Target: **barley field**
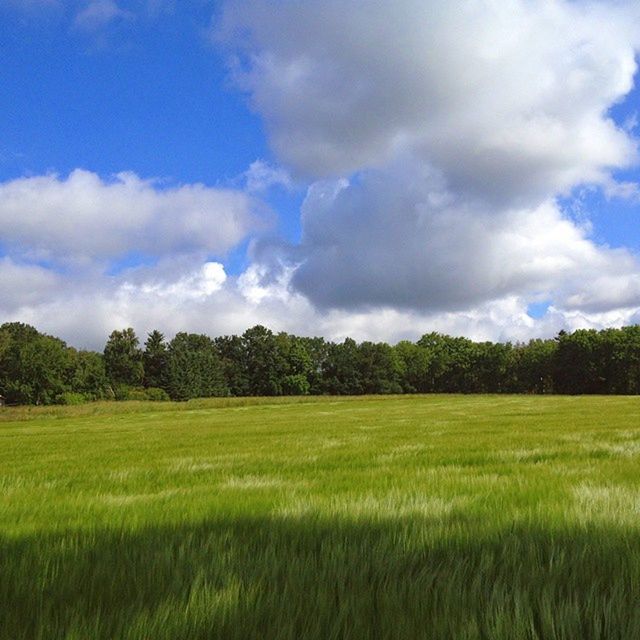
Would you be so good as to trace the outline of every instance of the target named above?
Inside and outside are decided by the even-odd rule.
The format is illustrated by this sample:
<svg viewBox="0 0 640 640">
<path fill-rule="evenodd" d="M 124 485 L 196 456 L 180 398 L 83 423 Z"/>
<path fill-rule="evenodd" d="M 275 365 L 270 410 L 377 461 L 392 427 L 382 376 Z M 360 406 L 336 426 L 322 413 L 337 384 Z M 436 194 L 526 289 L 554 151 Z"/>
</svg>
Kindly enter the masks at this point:
<svg viewBox="0 0 640 640">
<path fill-rule="evenodd" d="M 407 396 L 395 397 L 218 400 L 171 403 L 94 404 L 75 408 L 7 409 L 0 412 L 0 636 L 2 640 L 380 639 L 525 640 L 640 639 L 640 399 L 630 397 Z"/>
</svg>

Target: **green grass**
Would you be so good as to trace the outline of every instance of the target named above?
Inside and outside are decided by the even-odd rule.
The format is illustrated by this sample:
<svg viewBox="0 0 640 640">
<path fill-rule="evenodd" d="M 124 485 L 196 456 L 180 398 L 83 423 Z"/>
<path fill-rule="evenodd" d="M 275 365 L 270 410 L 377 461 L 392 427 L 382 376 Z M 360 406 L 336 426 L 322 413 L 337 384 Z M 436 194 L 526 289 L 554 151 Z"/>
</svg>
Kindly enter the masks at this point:
<svg viewBox="0 0 640 640">
<path fill-rule="evenodd" d="M 10 409 L 0 412 L 0 639 L 110 640 L 399 638 L 452 639 L 640 639 L 640 398 L 435 396 L 344 399 L 216 400 L 181 404 L 107 404 L 38 410 Z"/>
</svg>

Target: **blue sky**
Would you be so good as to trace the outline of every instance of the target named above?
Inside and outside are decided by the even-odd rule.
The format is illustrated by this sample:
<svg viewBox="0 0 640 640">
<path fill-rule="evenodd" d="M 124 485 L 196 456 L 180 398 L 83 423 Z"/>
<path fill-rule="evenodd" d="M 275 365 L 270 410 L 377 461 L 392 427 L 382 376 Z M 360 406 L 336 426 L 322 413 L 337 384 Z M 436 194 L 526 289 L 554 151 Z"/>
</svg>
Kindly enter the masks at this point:
<svg viewBox="0 0 640 640">
<path fill-rule="evenodd" d="M 247 96 L 230 85 L 226 53 L 214 45 L 209 31 L 219 7 L 209 2 L 193 3 L 188 11 L 177 11 L 170 2 L 155 15 L 140 11 L 140 2 L 122 2 L 118 5 L 132 17 L 86 31 L 73 27 L 73 6 L 33 6 L 21 11 L 10 5 L 0 9 L 3 58 L 13 62 L 0 70 L 0 82 L 4 97 L 0 105 L 0 180 L 52 172 L 64 175 L 80 166 L 106 177 L 127 169 L 143 177 L 161 177 L 167 184 L 200 182 L 211 186 L 236 184 L 251 163 L 259 159 L 274 162 L 260 117 L 249 109 Z M 301 186 L 288 190 L 276 189 L 265 198 L 278 213 L 278 234 L 292 242 L 299 238 L 299 209 L 304 192 Z M 245 264 L 246 242 L 227 258 L 232 272 Z"/>
<path fill-rule="evenodd" d="M 0 9 L 0 183 L 0 214 L 21 229 L 0 234 L 8 279 L 22 273 L 34 291 L 0 306 L 5 318 L 25 317 L 82 344 L 94 345 L 110 322 L 144 324 L 144 310 L 133 309 L 131 299 L 107 320 L 90 320 L 91 328 L 51 319 L 56 300 L 36 294 L 40 285 L 60 296 L 84 286 L 102 291 L 107 301 L 136 285 L 149 294 L 200 281 L 204 264 L 221 262 L 226 278 L 207 298 L 184 303 L 180 317 L 193 329 L 242 332 L 241 322 L 261 321 L 304 332 L 396 339 L 436 328 L 478 337 L 518 339 L 581 325 L 600 326 L 635 320 L 636 257 L 640 250 L 639 168 L 633 155 L 640 102 L 640 88 L 624 91 L 624 81 L 601 90 L 601 73 L 636 78 L 628 66 L 639 50 L 629 27 L 639 17 L 634 5 L 599 3 L 596 15 L 586 4 L 559 1 L 553 16 L 545 3 L 505 2 L 503 20 L 528 31 L 519 51 L 495 55 L 506 81 L 498 88 L 483 85 L 484 53 L 469 65 L 474 95 L 464 96 L 452 80 L 460 54 L 443 55 L 450 77 L 407 57 L 392 42 L 406 30 L 409 52 L 425 47 L 435 35 L 489 33 L 495 25 L 469 13 L 467 26 L 440 9 L 429 15 L 430 3 L 399 2 L 395 21 L 387 21 L 379 5 L 365 18 L 354 3 L 193 2 L 89 0 L 3 0 Z M 146 203 L 168 190 L 175 194 L 175 209 L 161 215 L 179 220 L 190 186 L 202 184 L 216 204 L 221 192 L 235 192 L 233 219 L 247 219 L 227 236 L 201 242 L 185 232 L 180 242 L 152 238 L 146 226 L 135 227 L 142 241 L 119 239 L 107 247 L 57 249 L 22 221 L 16 194 L 43 184 L 36 179 L 56 175 L 39 216 L 65 216 L 64 198 L 69 196 L 81 227 L 92 216 L 108 220 L 112 185 L 122 171 L 154 184 L 122 187 Z M 543 64 L 560 50 L 588 83 L 573 94 L 553 87 L 527 97 L 527 78 L 557 73 Z M 494 134 L 496 113 L 520 122 L 534 112 L 550 122 L 543 151 L 533 135 L 518 157 L 520 143 L 539 123 L 532 118 L 525 129 Z M 520 215 L 519 228 L 535 228 L 534 214 L 550 235 L 566 236 L 567 255 L 547 237 L 522 236 L 531 244 L 512 256 L 504 244 Z M 105 197 L 106 207 L 98 213 L 81 208 L 69 177 L 77 169 L 96 175 L 88 202 Z M 465 232 L 477 223 L 475 234 L 493 245 L 477 259 L 487 263 L 487 275 L 468 268 Z M 579 287 L 580 273 L 593 280 L 591 268 L 605 275 L 609 287 L 625 292 L 623 301 L 609 301 Z M 508 271 L 520 255 L 535 264 L 537 250 L 542 264 L 572 264 L 553 275 L 537 268 L 533 274 Z M 565 25 L 576 21 L 577 10 L 586 47 L 580 58 L 571 53 L 583 44 L 558 41 Z M 273 174 L 260 188 L 249 189 L 247 173 L 257 160 Z M 443 200 L 427 214 L 429 229 L 416 231 L 413 210 Z M 237 309 L 219 325 L 207 320 L 216 304 Z M 589 82 L 603 94 L 582 110 L 571 105 L 588 94 Z M 181 328 L 163 319 L 162 295 L 152 319 L 168 332 Z M 563 131 L 572 136 L 601 140 L 568 150 Z M 449 86 L 450 115 L 437 106 L 442 86 Z M 616 42 L 599 40 L 603 16 Z M 239 80 L 230 70 L 239 58 L 248 75 Z M 496 140 L 508 140 L 518 135 L 515 146 L 495 151 Z M 407 207 L 405 194 L 416 189 L 416 202 Z M 467 101 L 481 105 L 475 114 L 465 112 Z M 214 230 L 218 224 L 213 208 L 206 223 Z M 474 41 L 461 47 L 474 60 Z M 521 160 L 525 169 L 505 177 Z M 364 29 L 369 18 L 382 28 Z M 611 117 L 617 133 L 603 125 Z M 281 80 L 297 68 L 288 85 Z M 542 208 L 555 201 L 558 211 Z"/>
</svg>

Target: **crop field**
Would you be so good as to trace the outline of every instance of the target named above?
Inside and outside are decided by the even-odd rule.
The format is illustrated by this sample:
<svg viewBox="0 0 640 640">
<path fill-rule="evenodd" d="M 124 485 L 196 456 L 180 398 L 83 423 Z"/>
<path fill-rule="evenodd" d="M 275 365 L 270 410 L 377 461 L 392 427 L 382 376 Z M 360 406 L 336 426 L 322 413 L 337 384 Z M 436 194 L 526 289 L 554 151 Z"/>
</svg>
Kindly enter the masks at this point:
<svg viewBox="0 0 640 640">
<path fill-rule="evenodd" d="M 6 409 L 0 413 L 0 638 L 40 640 L 351 639 L 640 639 L 640 399 L 632 397 L 403 396 L 387 397 L 198 401 L 187 403 L 114 403 L 50 409 Z"/>
</svg>

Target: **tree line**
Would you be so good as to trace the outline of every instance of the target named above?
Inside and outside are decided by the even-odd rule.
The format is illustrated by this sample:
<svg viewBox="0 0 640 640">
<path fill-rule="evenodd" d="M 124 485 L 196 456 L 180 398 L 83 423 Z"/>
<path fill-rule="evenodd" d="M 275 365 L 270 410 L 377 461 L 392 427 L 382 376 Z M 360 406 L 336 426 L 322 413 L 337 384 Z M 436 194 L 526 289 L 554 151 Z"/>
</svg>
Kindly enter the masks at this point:
<svg viewBox="0 0 640 640">
<path fill-rule="evenodd" d="M 13 322 L 0 325 L 0 393 L 8 404 L 72 404 L 101 399 L 187 400 L 198 397 L 229 396 L 329 395 L 425 393 L 491 393 L 640 394 L 640 325 L 617 329 L 562 331 L 554 339 L 536 339 L 526 343 L 475 342 L 466 338 L 433 333 L 424 334 L 417 342 L 402 341 L 392 346 L 382 342 L 360 342 L 347 338 L 341 343 L 274 332 L 258 324 L 239 335 L 217 337 L 181 332 L 168 342 L 160 331 L 151 331 L 142 345 L 133 328 L 112 331 L 102 353 L 74 349 L 58 338 L 44 334 L 27 324 Z"/>
</svg>

